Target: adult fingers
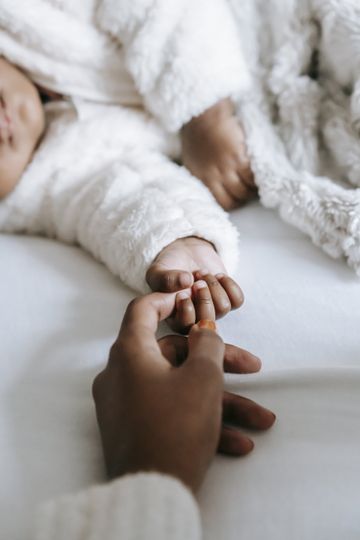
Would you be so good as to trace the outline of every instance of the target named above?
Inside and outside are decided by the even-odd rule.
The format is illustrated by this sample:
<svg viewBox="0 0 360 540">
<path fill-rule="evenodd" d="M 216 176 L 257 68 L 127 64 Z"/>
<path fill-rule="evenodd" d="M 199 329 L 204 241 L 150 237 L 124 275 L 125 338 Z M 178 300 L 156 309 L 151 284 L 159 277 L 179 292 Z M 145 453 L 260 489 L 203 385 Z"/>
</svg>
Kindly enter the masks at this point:
<svg viewBox="0 0 360 540">
<path fill-rule="evenodd" d="M 224 392 L 223 401 L 223 420 L 225 423 L 253 430 L 265 430 L 270 428 L 274 424 L 276 417 L 271 411 L 261 406 L 255 402 L 247 398 L 233 394 L 228 392 Z"/>
<path fill-rule="evenodd" d="M 110 356 L 110 360 L 116 362 L 126 356 L 134 362 L 150 364 L 148 359 L 156 360 L 167 365 L 166 360 L 162 357 L 155 335 L 160 321 L 166 319 L 173 312 L 175 305 L 175 294 L 154 293 L 138 298 L 132 301 L 127 308 L 118 337 L 111 349 Z"/>
<path fill-rule="evenodd" d="M 230 344 L 225 344 L 224 371 L 230 373 L 242 374 L 253 373 L 260 371 L 261 367 L 261 360 L 249 352 L 245 350 Z"/>
<path fill-rule="evenodd" d="M 237 309 L 243 304 L 244 300 L 244 295 L 241 289 L 237 283 L 231 278 L 227 275 L 223 273 L 219 273 L 215 276 L 222 286 L 226 293 L 231 303 L 232 309 Z"/>
<path fill-rule="evenodd" d="M 223 383 L 223 370 L 224 344 L 221 338 L 214 330 L 210 329 L 209 321 L 205 321 L 204 326 L 200 320 L 200 324 L 193 325 L 188 338 L 188 355 L 184 365 L 193 372 L 200 374 L 199 380 L 201 384 L 205 384 L 211 387 L 213 385 L 214 391 L 221 392 Z"/>
<path fill-rule="evenodd" d="M 237 430 L 233 428 L 227 426 L 223 426 L 222 429 L 218 446 L 218 452 L 226 455 L 235 456 L 243 456 L 247 454 L 253 450 L 254 444 L 252 440 Z"/>
<path fill-rule="evenodd" d="M 176 296 L 176 306 L 175 311 L 171 318 L 167 320 L 168 323 L 173 330 L 180 333 L 187 334 L 192 326 L 196 321 L 196 317 L 195 308 L 189 292 L 187 291 L 180 291 Z"/>
<path fill-rule="evenodd" d="M 175 292 L 190 287 L 193 283 L 193 278 L 192 273 L 181 270 L 172 270 L 166 269 L 161 265 L 157 263 L 153 263 L 149 268 L 146 275 L 146 280 L 148 284 L 153 291 L 166 292 Z"/>
<path fill-rule="evenodd" d="M 155 292 L 135 299 L 131 301 L 126 310 L 120 331 L 120 335 L 123 335 L 130 330 L 136 329 L 140 327 L 148 330 L 154 334 L 157 330 L 159 322 L 170 316 L 175 306 L 176 294 L 170 294 Z"/>
<path fill-rule="evenodd" d="M 216 367 L 215 374 L 219 375 L 221 372 L 221 382 L 223 379 L 223 363 L 224 345 L 220 337 L 216 334 L 215 317 L 215 310 L 210 290 L 205 280 L 195 281 L 193 288 L 193 300 L 195 307 L 197 324 L 192 329 L 189 335 L 188 341 L 189 347 L 189 355 L 187 361 L 190 365 L 194 365 L 196 369 L 201 370 L 205 368 L 210 380 L 210 372 L 209 370 L 211 365 Z"/>
</svg>

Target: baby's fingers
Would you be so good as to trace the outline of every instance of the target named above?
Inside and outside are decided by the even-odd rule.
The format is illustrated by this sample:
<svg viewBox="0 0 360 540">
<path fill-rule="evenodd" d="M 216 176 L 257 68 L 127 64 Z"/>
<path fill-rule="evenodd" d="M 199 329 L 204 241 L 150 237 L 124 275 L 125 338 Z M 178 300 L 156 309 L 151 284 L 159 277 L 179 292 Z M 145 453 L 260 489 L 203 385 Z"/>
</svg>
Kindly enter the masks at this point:
<svg viewBox="0 0 360 540">
<path fill-rule="evenodd" d="M 176 296 L 176 301 L 174 313 L 168 322 L 172 329 L 180 333 L 188 334 L 192 325 L 201 320 L 201 319 L 215 321 L 215 310 L 210 290 L 205 281 L 201 280 L 194 283 L 192 290 L 192 298 L 188 291 L 181 291 Z"/>
<path fill-rule="evenodd" d="M 236 309 L 241 306 L 244 300 L 243 293 L 237 283 L 225 274 L 218 274 L 215 276 L 211 274 L 206 270 L 201 270 L 196 273 L 196 278 L 204 280 L 207 284 L 209 288 L 213 302 L 217 318 L 220 318 L 224 316 L 232 309 Z"/>
<path fill-rule="evenodd" d="M 244 300 L 244 296 L 242 291 L 238 284 L 231 278 L 225 274 L 220 273 L 215 276 L 220 283 L 227 294 L 231 304 L 232 309 L 237 309 L 243 304 Z"/>
<path fill-rule="evenodd" d="M 232 305 L 229 298 L 227 293 L 217 278 L 206 270 L 201 270 L 196 273 L 196 277 L 205 281 L 209 289 L 215 310 L 216 316 L 218 319 L 224 316 L 232 309 Z"/>
</svg>

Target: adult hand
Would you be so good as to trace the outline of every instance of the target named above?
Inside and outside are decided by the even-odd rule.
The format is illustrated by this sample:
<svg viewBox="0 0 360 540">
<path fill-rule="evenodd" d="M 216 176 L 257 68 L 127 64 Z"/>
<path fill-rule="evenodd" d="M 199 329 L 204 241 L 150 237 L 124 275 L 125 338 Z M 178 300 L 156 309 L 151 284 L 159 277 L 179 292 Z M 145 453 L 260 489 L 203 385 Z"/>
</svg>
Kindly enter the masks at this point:
<svg viewBox="0 0 360 540">
<path fill-rule="evenodd" d="M 93 387 L 94 396 L 108 474 L 112 477 L 139 471 L 158 471 L 178 478 L 194 491 L 199 487 L 218 447 L 227 454 L 240 455 L 250 452 L 253 443 L 236 428 L 222 427 L 222 420 L 253 429 L 266 429 L 273 424 L 275 415 L 251 401 L 228 393 L 223 394 L 223 364 L 231 372 L 254 372 L 260 369 L 260 361 L 242 349 L 224 345 L 220 337 L 213 331 L 198 325 L 193 327 L 188 339 L 177 336 L 169 336 L 157 342 L 155 336 L 159 321 L 167 318 L 174 308 L 175 295 L 155 293 L 131 302 L 126 312 L 119 335 L 111 350 L 108 365 L 95 379 Z M 196 305 L 200 319 L 207 319 L 210 291 L 206 288 L 200 288 L 201 298 Z"/>
</svg>

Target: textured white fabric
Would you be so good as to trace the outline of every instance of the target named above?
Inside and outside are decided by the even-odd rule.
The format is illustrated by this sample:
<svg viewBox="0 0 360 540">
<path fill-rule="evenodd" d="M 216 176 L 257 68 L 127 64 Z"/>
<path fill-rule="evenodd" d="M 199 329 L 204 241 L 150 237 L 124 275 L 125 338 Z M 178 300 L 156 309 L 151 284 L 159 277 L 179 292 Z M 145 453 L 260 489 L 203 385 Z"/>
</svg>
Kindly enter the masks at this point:
<svg viewBox="0 0 360 540">
<path fill-rule="evenodd" d="M 130 105 L 142 103 L 141 95 L 148 109 L 172 131 L 176 131 L 194 115 L 199 114 L 222 98 L 244 91 L 249 85 L 249 77 L 232 17 L 226 0 L 199 0 L 195 3 L 188 0 L 88 0 L 77 3 L 67 0 L 28 0 L 25 4 L 20 0 L 2 0 L 0 10 L 0 53 L 23 68 L 35 82 L 60 93 L 102 102 Z M 216 39 L 221 24 L 221 39 Z"/>
<path fill-rule="evenodd" d="M 249 87 L 250 79 L 232 16 L 226 0 L 196 0 L 127 0 L 102 0 L 98 14 L 100 25 L 124 43 L 126 64 L 135 81 L 140 92 L 144 97 L 147 108 L 160 119 L 169 130 L 176 131 L 184 124 L 224 97 L 242 93 Z"/>
<path fill-rule="evenodd" d="M 38 515 L 35 540 L 145 540 L 149 539 L 166 540 L 201 540 L 201 529 L 199 509 L 191 493 L 177 480 L 167 476 L 151 473 L 124 477 L 109 484 L 95 487 L 77 494 L 66 496 L 44 505 Z"/>
<path fill-rule="evenodd" d="M 358 128 L 360 115 L 359 84 L 360 76 L 359 46 L 360 40 L 360 3 L 356 0 L 247 0 L 240 2 L 229 0 L 233 7 L 253 81 L 253 88 L 238 103 L 238 112 L 246 130 L 248 147 L 262 203 L 266 206 L 277 209 L 282 217 L 310 236 L 315 244 L 334 257 L 345 257 L 350 265 L 360 274 L 360 190 L 355 188 L 360 186 L 360 140 Z"/>
<path fill-rule="evenodd" d="M 93 24 L 93 15 L 95 7 L 95 0 L 83 0 L 79 2 L 48 0 L 2 0 L 0 8 L 0 53 L 10 61 L 20 66 L 35 83 L 63 94 L 102 102 L 119 103 L 129 105 L 138 105 L 142 103 L 141 97 L 136 91 L 134 83 L 124 64 L 124 52 L 120 44 L 108 37 Z"/>
<path fill-rule="evenodd" d="M 358 509 L 359 491 L 359 375 L 360 287 L 356 275 L 340 261 L 329 259 L 302 234 L 284 223 L 271 211 L 254 204 L 232 214 L 235 225 L 242 231 L 241 260 L 235 275 L 244 290 L 246 298 L 243 308 L 217 322 L 225 341 L 247 348 L 262 358 L 264 368 L 259 375 L 228 378 L 232 388 L 274 409 L 279 420 L 271 433 L 254 435 L 256 446 L 253 455 L 241 460 L 217 458 L 199 496 L 205 540 L 222 539 L 315 540 L 358 539 L 360 529 Z M 0 512 L 1 536 L 13 540 L 29 540 L 31 524 L 39 504 L 104 482 L 104 468 L 91 393 L 91 380 L 103 366 L 126 306 L 133 295 L 114 276 L 82 250 L 45 239 L 0 235 L 0 295 L 3 308 L 0 315 L 0 461 Z"/>
<path fill-rule="evenodd" d="M 129 286 L 137 290 L 146 291 L 145 274 L 152 261 L 163 248 L 178 238 L 190 236 L 199 236 L 213 242 L 229 271 L 234 269 L 237 256 L 237 232 L 231 225 L 225 212 L 218 206 L 208 190 L 185 169 L 173 163 L 165 156 L 174 145 L 171 139 L 166 140 L 160 127 L 143 112 L 111 106 L 91 105 L 90 112 L 83 110 L 86 104 L 78 103 L 79 113 L 70 105 L 50 106 L 48 113 L 50 125 L 47 135 L 14 191 L 0 203 L 0 231 L 42 234 L 70 243 L 78 243 L 88 250 Z"/>
<path fill-rule="evenodd" d="M 0 52 L 25 69 L 34 80 L 63 94 L 71 94 L 69 101 L 46 106 L 48 128 L 45 137 L 17 187 L 0 205 L 0 231 L 48 235 L 69 243 L 78 243 L 103 262 L 131 288 L 147 291 L 145 279 L 146 270 L 159 252 L 178 237 L 199 236 L 214 244 L 229 272 L 234 269 L 237 257 L 237 235 L 225 214 L 204 186 L 184 169 L 169 160 L 178 155 L 178 141 L 145 112 L 134 108 L 125 109 L 120 103 L 128 104 L 129 86 L 123 95 L 118 82 L 124 68 L 122 53 L 148 108 L 172 129 L 177 129 L 194 114 L 199 113 L 222 97 L 246 87 L 248 80 L 235 30 L 225 0 L 213 1 L 199 37 L 196 24 L 205 6 L 197 6 L 195 19 L 190 15 L 190 2 L 179 2 L 173 18 L 166 24 L 169 7 L 166 1 L 151 2 L 145 1 L 85 2 L 82 10 L 65 1 L 32 0 L 21 10 L 19 1 L 5 0 L 0 7 Z M 215 60 L 203 63 L 204 49 L 212 37 L 218 18 L 224 21 L 227 39 L 222 40 Z M 164 54 L 163 43 L 174 57 L 173 64 Z M 174 68 L 179 74 L 178 84 L 173 84 Z M 145 67 L 149 77 L 145 85 L 143 81 Z M 224 63 L 222 57 L 229 58 L 229 64 Z M 124 51 L 120 43 L 124 37 Z M 155 64 L 149 62 L 149 54 Z M 170 85 L 174 93 L 169 95 Z"/>
</svg>

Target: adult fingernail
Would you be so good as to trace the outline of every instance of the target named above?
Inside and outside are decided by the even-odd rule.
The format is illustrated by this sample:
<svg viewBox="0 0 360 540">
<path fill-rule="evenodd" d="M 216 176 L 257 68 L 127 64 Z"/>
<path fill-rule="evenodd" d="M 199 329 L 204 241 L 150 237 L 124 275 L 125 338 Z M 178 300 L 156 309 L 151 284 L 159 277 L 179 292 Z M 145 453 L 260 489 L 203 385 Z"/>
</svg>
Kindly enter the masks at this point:
<svg viewBox="0 0 360 540">
<path fill-rule="evenodd" d="M 221 279 L 226 276 L 225 275 L 224 273 L 218 273 L 214 276 L 218 279 Z"/>
<path fill-rule="evenodd" d="M 215 322 L 211 320 L 205 319 L 201 319 L 203 320 L 198 321 L 197 326 L 201 329 L 207 329 L 216 332 L 217 330 Z"/>
<path fill-rule="evenodd" d="M 198 272 L 199 275 L 203 277 L 209 274 L 209 272 L 206 268 L 204 269 L 200 269 Z"/>
</svg>

